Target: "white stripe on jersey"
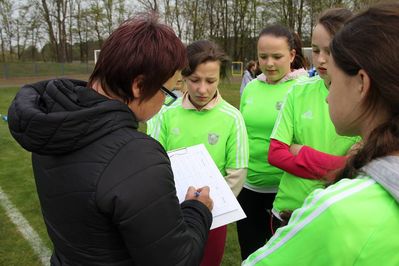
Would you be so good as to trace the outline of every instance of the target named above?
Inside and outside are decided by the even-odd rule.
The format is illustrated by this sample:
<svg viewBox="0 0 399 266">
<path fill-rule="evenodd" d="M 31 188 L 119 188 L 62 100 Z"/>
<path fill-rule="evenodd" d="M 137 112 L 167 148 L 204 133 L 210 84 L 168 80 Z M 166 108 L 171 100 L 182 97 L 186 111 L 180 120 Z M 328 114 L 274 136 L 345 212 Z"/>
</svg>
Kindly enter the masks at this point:
<svg viewBox="0 0 399 266">
<path fill-rule="evenodd" d="M 246 168 L 248 163 L 247 163 L 245 158 L 248 158 L 247 140 L 247 136 L 245 124 L 241 114 L 237 109 L 226 102 L 223 102 L 220 111 L 228 115 L 234 119 L 236 128 L 237 130 L 237 135 L 236 137 L 237 141 L 236 164 L 236 168 Z"/>
<path fill-rule="evenodd" d="M 305 227 L 321 214 L 329 207 L 334 204 L 346 198 L 363 190 L 376 183 L 373 179 L 368 179 L 367 181 L 359 183 L 351 184 L 354 180 L 349 180 L 348 179 L 349 183 L 343 182 L 345 184 L 338 184 L 342 187 L 335 187 L 331 189 L 327 189 L 320 191 L 318 197 L 307 205 L 303 205 L 302 209 L 307 208 L 311 208 L 316 205 L 321 204 L 311 213 L 301 221 L 300 220 L 301 217 L 295 219 L 292 223 L 290 219 L 290 225 L 294 222 L 298 223 L 277 243 L 273 243 L 279 236 L 281 234 L 277 234 L 271 238 L 267 244 L 259 250 L 264 250 L 264 253 L 259 254 L 259 255 L 249 262 L 244 261 L 242 265 L 254 265 L 258 262 L 266 257 L 271 254 L 286 243 Z M 337 193 L 337 194 L 326 199 L 320 204 L 320 201 L 324 199 L 328 194 L 332 194 L 338 190 L 340 190 L 346 185 L 346 189 Z M 284 228 L 279 230 L 280 232 L 284 230 Z"/>
</svg>

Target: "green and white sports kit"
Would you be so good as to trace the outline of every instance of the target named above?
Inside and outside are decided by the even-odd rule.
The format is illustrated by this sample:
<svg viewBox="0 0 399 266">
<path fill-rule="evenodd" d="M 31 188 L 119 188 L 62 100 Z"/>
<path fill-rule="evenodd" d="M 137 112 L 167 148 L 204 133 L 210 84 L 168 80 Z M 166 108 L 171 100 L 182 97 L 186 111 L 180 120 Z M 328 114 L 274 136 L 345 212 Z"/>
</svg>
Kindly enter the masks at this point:
<svg viewBox="0 0 399 266">
<path fill-rule="evenodd" d="M 398 184 L 399 176 L 399 158 L 395 156 L 387 156 L 373 161 L 363 168 L 365 175 L 361 175 L 354 179 L 344 179 L 325 189 L 316 189 L 306 199 L 302 207 L 294 211 L 287 226 L 278 229 L 273 237 L 268 241 L 266 245 L 260 248 L 246 259 L 242 265 L 247 266 L 253 265 L 262 266 L 271 265 L 276 266 L 294 265 L 298 266 L 325 265 L 334 266 L 351 265 L 356 266 L 399 265 L 399 239 L 398 235 L 399 221 L 399 188 Z"/>
<path fill-rule="evenodd" d="M 303 81 L 298 82 L 287 94 L 281 111 L 277 119 L 271 138 L 282 142 L 288 145 L 295 144 L 299 144 L 308 146 L 314 149 L 328 154 L 341 156 L 345 155 L 352 145 L 359 141 L 360 137 L 353 137 L 339 136 L 336 132 L 329 115 L 328 105 L 326 99 L 328 92 L 323 80 L 319 76 Z M 315 188 L 324 188 L 324 182 L 317 180 L 306 179 L 295 176 L 287 172 L 283 172 L 276 197 L 273 205 L 274 211 L 278 212 L 288 210 L 294 210 L 302 206 L 304 200 Z"/>
<path fill-rule="evenodd" d="M 244 187 L 259 192 L 276 192 L 283 171 L 280 169 L 269 164 L 267 156 L 270 142 L 270 137 L 277 117 L 283 103 L 284 96 L 291 87 L 295 84 L 296 80 L 291 80 L 277 84 L 270 84 L 256 79 L 248 83 L 241 98 L 240 106 L 240 110 L 243 115 L 248 134 L 249 144 L 249 161 L 247 178 Z"/>
<path fill-rule="evenodd" d="M 244 122 L 240 113 L 237 109 L 222 99 L 216 106 L 209 110 L 184 109 L 182 105 L 182 100 L 181 98 L 169 107 L 163 109 L 156 118 L 157 120 L 151 128 L 152 132 L 147 132 L 153 137 L 159 141 L 164 147 L 168 151 L 198 144 L 204 144 L 223 176 L 226 176 L 226 169 L 248 168 L 248 140 Z"/>
</svg>

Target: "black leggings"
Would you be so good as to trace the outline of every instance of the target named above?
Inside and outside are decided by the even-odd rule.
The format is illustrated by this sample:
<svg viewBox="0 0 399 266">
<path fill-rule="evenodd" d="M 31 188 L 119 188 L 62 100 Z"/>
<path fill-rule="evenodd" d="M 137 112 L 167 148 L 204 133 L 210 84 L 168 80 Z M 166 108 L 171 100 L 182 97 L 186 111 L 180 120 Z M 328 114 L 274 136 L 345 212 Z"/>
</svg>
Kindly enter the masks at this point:
<svg viewBox="0 0 399 266">
<path fill-rule="evenodd" d="M 245 188 L 244 187 L 238 196 L 238 201 L 246 214 L 247 218 L 237 221 L 237 228 L 238 236 L 241 252 L 241 257 L 243 261 L 251 254 L 259 248 L 263 246 L 272 235 L 271 224 L 271 211 L 274 199 L 275 199 L 276 193 L 258 193 Z"/>
</svg>

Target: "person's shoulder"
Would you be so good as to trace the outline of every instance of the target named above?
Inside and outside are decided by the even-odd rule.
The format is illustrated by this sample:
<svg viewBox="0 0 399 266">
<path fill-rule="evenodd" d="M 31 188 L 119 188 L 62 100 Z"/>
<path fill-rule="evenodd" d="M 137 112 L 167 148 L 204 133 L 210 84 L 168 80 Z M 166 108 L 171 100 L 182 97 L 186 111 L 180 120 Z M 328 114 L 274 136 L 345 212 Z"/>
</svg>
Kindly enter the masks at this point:
<svg viewBox="0 0 399 266">
<path fill-rule="evenodd" d="M 322 79 L 318 76 L 314 76 L 316 77 L 310 77 L 299 80 L 293 85 L 291 91 L 290 89 L 290 93 L 292 93 L 297 94 L 297 95 L 306 93 L 307 94 L 312 93 L 316 93 L 313 91 L 318 90 L 316 91 L 324 90 L 326 89 L 324 83 L 323 79 Z"/>
<path fill-rule="evenodd" d="M 360 175 L 356 178 L 352 179 L 343 179 L 325 189 L 318 189 L 311 193 L 309 197 L 304 204 L 304 206 L 308 205 L 317 204 L 323 205 L 324 204 L 329 206 L 348 198 L 348 197 L 353 196 L 365 189 L 370 188 L 376 185 L 375 181 L 369 177 L 365 175 Z"/>
<path fill-rule="evenodd" d="M 182 107 L 182 97 L 179 97 L 174 103 L 169 106 L 162 106 L 161 110 L 157 113 L 154 117 L 157 117 L 157 121 L 163 120 L 169 118 L 167 117 L 172 117 L 177 114 L 176 113 L 180 112 L 185 109 L 183 108 Z M 153 117 L 152 119 L 150 120 L 154 119 Z"/>
<path fill-rule="evenodd" d="M 114 153 L 125 152 L 123 151 L 127 149 L 134 150 L 134 153 L 144 153 L 150 150 L 159 151 L 164 153 L 164 150 L 159 142 L 150 136 L 133 128 L 126 127 L 117 130 L 108 135 L 103 138 L 102 144 L 112 147 L 119 147 L 119 149 L 114 151 Z"/>
<path fill-rule="evenodd" d="M 372 189 L 376 184 L 376 182 L 368 177 L 364 176 L 360 176 L 359 178 L 351 179 L 343 179 L 332 185 L 324 189 L 316 189 L 306 198 L 301 208 L 294 211 L 291 217 L 290 224 L 292 228 L 301 225 L 306 225 L 312 223 L 315 219 L 320 221 L 318 217 L 327 217 L 331 216 L 336 217 L 343 217 L 342 213 L 349 212 L 354 208 L 358 208 L 357 202 L 362 196 L 367 195 L 368 189 Z M 367 201 L 367 198 L 363 199 Z M 365 192 L 367 193 L 360 193 Z"/>
<path fill-rule="evenodd" d="M 258 75 L 258 77 L 257 77 L 253 79 L 248 83 L 247 84 L 245 89 L 251 88 L 250 89 L 254 88 L 258 88 L 263 85 L 261 84 L 266 84 L 265 82 L 261 81 L 261 80 Z"/>
<path fill-rule="evenodd" d="M 169 106 L 163 106 L 159 113 L 159 114 L 172 113 L 180 110 L 184 108 L 182 108 L 182 103 L 183 97 L 179 97 L 176 101 Z"/>
<path fill-rule="evenodd" d="M 304 86 L 310 84 L 317 84 L 324 81 L 320 78 L 321 77 L 317 75 L 312 77 L 305 76 L 296 80 L 296 85 L 299 86 Z"/>
<path fill-rule="evenodd" d="M 146 134 L 138 131 L 127 128 L 116 131 L 115 133 L 107 137 L 108 141 L 104 141 L 103 145 L 108 146 L 112 146 L 112 143 L 119 143 L 117 147 L 109 151 L 111 159 L 109 162 L 107 168 L 116 170 L 121 172 L 117 174 L 119 178 L 124 178 L 129 173 L 145 171 L 153 171 L 150 169 L 155 169 L 154 166 L 161 165 L 169 165 L 169 159 L 165 150 L 159 142 Z M 111 173 L 107 174 L 105 172 L 105 176 L 113 175 L 111 170 Z M 115 141 L 111 142 L 113 138 Z"/>
<path fill-rule="evenodd" d="M 234 119 L 241 118 L 242 116 L 241 112 L 234 106 L 225 100 L 223 98 L 219 105 L 219 110 L 220 110 L 226 114 L 228 116 L 233 118 Z"/>
</svg>

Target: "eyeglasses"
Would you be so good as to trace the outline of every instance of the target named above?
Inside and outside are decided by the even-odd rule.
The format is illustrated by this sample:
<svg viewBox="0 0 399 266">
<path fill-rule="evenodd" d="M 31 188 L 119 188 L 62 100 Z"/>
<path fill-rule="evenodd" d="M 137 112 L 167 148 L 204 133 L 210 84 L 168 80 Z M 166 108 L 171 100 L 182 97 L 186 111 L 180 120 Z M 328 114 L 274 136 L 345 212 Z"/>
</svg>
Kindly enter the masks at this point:
<svg viewBox="0 0 399 266">
<path fill-rule="evenodd" d="M 163 85 L 160 89 L 165 95 L 165 99 L 163 104 L 166 106 L 170 106 L 172 104 L 176 101 L 177 97 L 174 93 L 170 91 L 166 88 Z"/>
</svg>

